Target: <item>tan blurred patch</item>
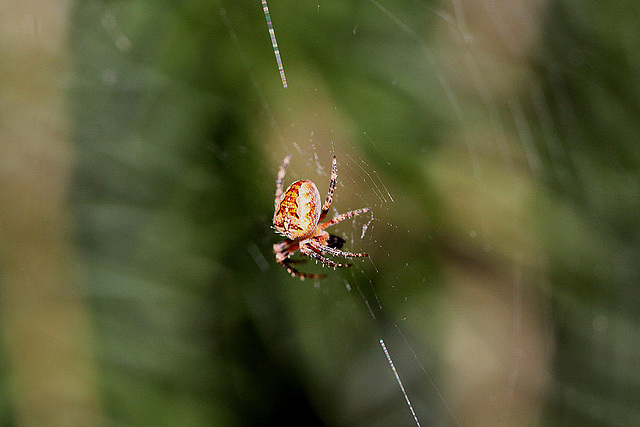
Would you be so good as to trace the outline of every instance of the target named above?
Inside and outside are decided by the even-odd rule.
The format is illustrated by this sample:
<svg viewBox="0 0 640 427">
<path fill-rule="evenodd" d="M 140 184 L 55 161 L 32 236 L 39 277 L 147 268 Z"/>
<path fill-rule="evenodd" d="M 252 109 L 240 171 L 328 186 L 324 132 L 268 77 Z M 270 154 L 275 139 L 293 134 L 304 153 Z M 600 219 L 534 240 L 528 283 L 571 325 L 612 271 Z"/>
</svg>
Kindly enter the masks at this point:
<svg viewBox="0 0 640 427">
<path fill-rule="evenodd" d="M 92 344 L 88 314 L 81 298 L 71 242 L 68 200 L 72 162 L 72 149 L 69 138 L 65 91 L 71 71 L 66 37 L 70 8 L 67 1 L 36 2 L 32 1 L 2 2 L 0 9 L 0 102 L 1 107 L 0 122 L 1 147 L 0 166 L 0 239 L 1 251 L 0 290 L 3 350 L 6 354 L 13 415 L 17 425 L 39 425 L 84 426 L 99 424 L 99 409 L 92 356 Z"/>
<path fill-rule="evenodd" d="M 533 207 L 536 194 L 535 186 L 523 168 L 508 168 L 495 156 L 483 151 L 481 137 L 477 136 L 480 149 L 475 154 L 482 167 L 481 175 L 475 174 L 471 164 L 459 159 L 468 157 L 462 143 L 445 144 L 441 152 L 430 161 L 429 172 L 442 194 L 449 228 L 443 231 L 443 251 L 444 279 L 448 287 L 444 318 L 449 322 L 448 335 L 444 340 L 444 358 L 448 367 L 447 398 L 462 425 L 532 425 L 539 417 L 546 383 L 549 348 L 541 317 L 541 293 L 538 285 L 544 273 L 540 247 L 535 230 Z"/>
<path fill-rule="evenodd" d="M 537 46 L 541 30 L 540 19 L 544 2 L 491 2 L 484 0 L 471 0 L 455 3 L 457 23 L 470 44 L 462 49 L 442 49 L 444 64 L 460 64 L 446 68 L 455 93 L 469 95 L 462 107 L 465 130 L 444 143 L 430 160 L 427 169 L 442 198 L 447 225 L 442 234 L 444 277 L 447 287 L 446 319 L 449 323 L 448 334 L 444 340 L 447 386 L 446 397 L 461 424 L 470 426 L 535 425 L 540 419 L 553 344 L 542 320 L 542 292 L 540 286 L 545 274 L 539 234 L 536 229 L 536 201 L 539 196 L 533 169 L 537 164 L 521 135 L 513 133 L 514 125 L 503 125 L 504 117 L 512 116 L 514 121 L 527 119 L 515 116 L 520 112 L 516 99 L 532 74 L 525 60 Z M 441 36 L 451 42 L 451 30 Z"/>
</svg>

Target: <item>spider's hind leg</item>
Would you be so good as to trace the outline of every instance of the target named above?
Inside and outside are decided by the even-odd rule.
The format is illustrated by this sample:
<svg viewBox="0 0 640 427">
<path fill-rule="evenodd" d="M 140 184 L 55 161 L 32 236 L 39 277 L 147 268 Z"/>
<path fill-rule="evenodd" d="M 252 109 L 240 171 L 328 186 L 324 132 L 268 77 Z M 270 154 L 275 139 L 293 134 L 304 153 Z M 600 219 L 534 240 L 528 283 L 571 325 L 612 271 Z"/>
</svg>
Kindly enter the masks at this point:
<svg viewBox="0 0 640 427">
<path fill-rule="evenodd" d="M 283 266 L 292 277 L 297 277 L 302 280 L 309 279 L 320 279 L 326 277 L 326 275 L 322 274 L 304 273 L 299 271 L 290 265 L 292 264 L 304 262 L 303 260 L 299 260 L 286 259 L 278 264 Z"/>
<path fill-rule="evenodd" d="M 327 266 L 335 268 L 342 268 L 352 266 L 348 263 L 344 264 L 338 263 L 325 257 L 320 253 L 326 249 L 330 249 L 326 252 L 336 251 L 341 252 L 341 251 L 317 244 L 316 242 L 310 241 L 309 243 L 300 246 L 300 252 L 305 255 L 318 261 Z"/>
<path fill-rule="evenodd" d="M 310 240 L 308 244 L 311 248 L 314 251 L 318 254 L 322 254 L 326 253 L 331 255 L 345 258 L 368 257 L 368 253 L 354 253 L 340 250 L 345 243 L 344 239 L 334 235 L 328 235 L 325 231 L 324 234 Z M 334 261 L 326 260 L 330 262 L 323 261 L 312 255 L 307 255 L 317 259 L 328 265 Z M 345 266 L 349 266 L 352 264 L 338 264 L 339 267 Z M 308 254 L 303 251 L 303 246 L 300 246 L 300 251 L 306 255 Z"/>
<path fill-rule="evenodd" d="M 273 249 L 278 264 L 286 269 L 289 274 L 293 277 L 297 277 L 304 281 L 305 278 L 314 279 L 319 279 L 325 277 L 325 275 L 319 274 L 302 273 L 292 266 L 292 264 L 302 263 L 306 260 L 295 260 L 290 258 L 298 248 L 298 242 L 287 239 L 275 245 L 274 244 Z"/>
<path fill-rule="evenodd" d="M 327 245 L 321 245 L 321 243 L 318 247 L 319 250 L 326 252 L 334 256 L 337 256 L 345 258 L 357 258 L 368 257 L 368 253 L 355 253 L 343 251 L 337 248 Z"/>
</svg>

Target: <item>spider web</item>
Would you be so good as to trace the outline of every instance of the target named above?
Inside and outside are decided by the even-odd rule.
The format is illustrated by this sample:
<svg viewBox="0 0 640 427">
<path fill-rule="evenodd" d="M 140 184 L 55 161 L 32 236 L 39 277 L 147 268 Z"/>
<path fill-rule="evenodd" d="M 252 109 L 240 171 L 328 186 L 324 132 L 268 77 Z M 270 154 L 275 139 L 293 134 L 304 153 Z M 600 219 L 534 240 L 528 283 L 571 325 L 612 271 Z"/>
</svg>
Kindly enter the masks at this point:
<svg viewBox="0 0 640 427">
<path fill-rule="evenodd" d="M 459 424 L 450 398 L 444 398 L 444 385 L 435 383 L 430 373 L 441 371 L 429 348 L 435 353 L 437 347 L 429 344 L 441 331 L 415 325 L 425 321 L 436 326 L 438 321 L 426 320 L 424 315 L 435 318 L 447 308 L 442 291 L 435 288 L 430 269 L 435 255 L 428 242 L 438 235 L 431 229 L 437 222 L 424 207 L 431 203 L 416 203 L 398 184 L 386 183 L 385 170 L 402 168 L 412 160 L 402 156 L 388 159 L 379 147 L 385 131 L 370 131 L 357 112 L 344 111 L 322 79 L 312 76 L 296 85 L 292 76 L 287 94 L 265 84 L 260 84 L 249 59 L 243 54 L 233 26 L 225 11 L 223 15 L 229 32 L 236 41 L 248 74 L 263 103 L 264 111 L 272 135 L 267 143 L 272 175 L 280 158 L 289 153 L 293 155 L 286 180 L 311 179 L 324 192 L 328 183 L 331 157 L 337 154 L 339 161 L 338 183 L 332 208 L 334 214 L 361 207 L 370 207 L 373 211 L 329 230 L 347 241 L 346 250 L 370 252 L 370 259 L 354 261 L 353 269 L 335 272 L 329 280 L 315 282 L 314 287 L 336 291 L 331 282 L 342 283 L 348 292 L 356 293 L 378 329 L 404 360 L 401 369 L 410 380 L 409 393 L 421 397 L 417 402 L 417 416 L 401 382 L 401 389 L 417 424 L 420 417 L 427 420 L 442 419 L 449 423 Z M 461 124 L 468 120 L 447 74 L 450 66 L 434 56 L 425 36 L 410 27 L 420 23 L 402 19 L 378 1 L 370 2 L 381 15 L 387 27 L 414 50 L 417 60 L 411 61 L 412 71 L 438 83 L 429 89 L 445 99 L 454 119 Z M 483 86 L 481 73 L 472 68 L 479 66 L 469 51 L 470 33 L 466 30 L 463 16 L 452 17 L 453 11 L 433 10 L 420 2 L 425 11 L 423 24 L 451 27 L 457 34 L 449 39 L 454 47 L 446 60 L 466 63 L 475 86 Z M 506 320 L 513 324 L 510 355 L 505 361 L 509 366 L 508 384 L 502 390 L 506 408 L 512 405 L 518 377 L 518 343 L 521 332 L 522 291 L 517 278 L 523 267 L 514 261 L 512 278 L 508 280 L 514 298 L 507 306 Z M 464 129 L 455 137 L 466 151 L 463 172 L 472 183 L 470 192 L 482 185 L 482 161 L 470 132 Z M 402 64 L 395 68 L 380 68 L 379 72 L 391 88 L 398 88 L 400 78 L 406 85 L 408 77 L 402 75 Z M 471 238 L 491 234 L 489 227 L 481 217 L 477 227 L 467 230 Z M 434 149 L 427 141 L 417 142 L 416 154 L 428 164 L 427 155 Z M 367 38 L 366 27 L 353 19 L 353 39 Z M 253 244 L 251 251 L 256 263 L 263 269 L 271 255 L 256 252 Z M 292 104 L 300 92 L 307 103 L 301 110 Z M 408 331 L 422 330 L 425 339 L 407 338 Z M 423 171 L 424 175 L 413 180 L 429 180 L 428 173 Z M 393 50 L 379 53 L 392 59 Z M 322 18 L 322 4 L 315 11 Z M 421 225 L 417 228 L 414 218 L 420 218 Z M 284 8 L 271 6 L 284 14 Z M 368 151 L 373 159 L 368 158 L 362 151 Z M 414 256 L 416 252 L 424 254 L 424 258 Z M 458 14 L 460 5 L 454 4 Z M 386 383 L 389 390 L 395 386 Z"/>
<path fill-rule="evenodd" d="M 303 413 L 312 425 L 440 425 L 631 424 L 640 417 L 637 385 L 640 342 L 637 308 L 640 255 L 637 221 L 640 217 L 637 134 L 637 10 L 600 18 L 601 7 L 582 2 L 406 1 L 377 0 L 314 2 L 275 0 L 260 2 L 215 1 L 174 4 L 139 2 L 81 2 L 77 31 L 80 102 L 75 106 L 79 124 L 78 232 L 104 350 L 106 405 L 116 423 L 159 424 L 169 413 L 173 424 L 266 425 Z M 280 238 L 271 229 L 276 175 L 284 157 L 292 155 L 283 186 L 303 178 L 315 182 L 324 200 L 334 154 L 338 160 L 338 180 L 328 218 L 360 207 L 372 209 L 326 230 L 345 240 L 344 251 L 369 253 L 369 258 L 352 260 L 354 266 L 334 271 L 309 261 L 295 265 L 300 271 L 326 273 L 326 279 L 299 281 L 275 263 L 272 247 Z"/>
<path fill-rule="evenodd" d="M 262 116 L 270 134 L 264 143 L 272 176 L 284 154 L 293 153 L 287 180 L 312 179 L 325 192 L 332 155 L 339 156 L 339 177 L 332 210 L 334 214 L 361 207 L 372 207 L 370 213 L 338 225 L 331 231 L 346 240 L 345 250 L 370 252 L 369 260 L 355 260 L 352 268 L 334 273 L 325 281 L 315 281 L 314 286 L 339 301 L 337 283 L 342 283 L 348 293 L 356 294 L 376 326 L 378 337 L 386 339 L 398 359 L 398 371 L 408 379 L 407 391 L 399 384 L 415 420 L 459 425 L 458 411 L 465 411 L 465 423 L 475 424 L 479 420 L 505 425 L 536 423 L 544 409 L 540 400 L 532 399 L 525 390 L 542 393 L 549 384 L 554 346 L 548 284 L 553 282 L 548 251 L 555 251 L 541 244 L 541 233 L 533 226 L 545 203 L 538 204 L 545 185 L 569 197 L 580 180 L 567 149 L 579 126 L 567 76 L 547 64 L 555 58 L 536 52 L 544 37 L 545 18 L 552 16 L 579 26 L 579 10 L 520 2 L 511 6 L 456 1 L 439 5 L 418 1 L 402 4 L 372 0 L 359 3 L 361 15 L 331 20 L 332 6 L 327 4 L 297 6 L 272 2 L 272 14 L 278 34 L 284 41 L 291 21 L 301 16 L 310 27 L 308 58 L 316 59 L 312 40 L 348 38 L 348 47 L 332 55 L 317 53 L 362 71 L 363 78 L 376 81 L 380 104 L 368 105 L 365 87 L 346 87 L 338 74 L 291 65 L 288 90 L 275 86 L 276 72 L 265 67 L 258 76 L 253 60 L 243 55 L 246 72 L 263 102 Z M 408 112 L 397 98 L 410 93 L 422 101 L 405 101 L 418 111 Z M 397 417 L 406 423 L 410 412 L 397 406 Z M 388 118 L 393 124 L 373 123 L 367 115 Z M 388 367 L 376 366 L 376 375 L 389 377 Z M 255 262 L 263 265 L 272 255 L 263 252 Z M 281 42 L 283 57 L 296 55 Z M 554 383 L 557 391 L 570 387 L 570 383 Z M 530 64 L 542 64 L 543 72 L 536 73 Z M 384 386 L 390 390 L 395 387 L 388 377 Z M 233 37 L 232 19 L 225 21 Z M 389 107 L 388 115 L 375 111 Z M 406 397 L 413 395 L 415 408 Z"/>
</svg>

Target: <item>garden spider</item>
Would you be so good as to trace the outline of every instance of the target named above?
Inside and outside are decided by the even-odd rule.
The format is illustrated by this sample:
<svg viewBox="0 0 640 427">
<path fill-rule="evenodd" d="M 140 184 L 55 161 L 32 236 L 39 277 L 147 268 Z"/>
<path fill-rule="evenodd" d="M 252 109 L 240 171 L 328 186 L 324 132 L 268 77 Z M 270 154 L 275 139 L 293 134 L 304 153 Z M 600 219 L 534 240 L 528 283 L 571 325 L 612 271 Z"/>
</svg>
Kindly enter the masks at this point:
<svg viewBox="0 0 640 427">
<path fill-rule="evenodd" d="M 329 190 L 324 204 L 321 208 L 320 194 L 315 184 L 308 180 L 299 180 L 290 185 L 283 195 L 283 180 L 291 156 L 287 155 L 284 160 L 277 177 L 275 199 L 275 211 L 273 221 L 273 226 L 277 232 L 287 238 L 282 242 L 273 245 L 273 249 L 278 263 L 285 268 L 293 277 L 318 279 L 326 276 L 322 274 L 301 273 L 290 264 L 301 261 L 296 261 L 289 259 L 298 249 L 301 254 L 334 268 L 351 266 L 349 263 L 341 264 L 326 258 L 325 254 L 347 258 L 360 257 L 368 257 L 367 253 L 352 253 L 339 250 L 346 243 L 342 238 L 329 234 L 325 229 L 342 221 L 370 210 L 370 208 L 364 208 L 343 213 L 324 223 L 320 223 L 326 216 L 330 208 L 337 179 L 337 158 L 333 157 Z"/>
</svg>

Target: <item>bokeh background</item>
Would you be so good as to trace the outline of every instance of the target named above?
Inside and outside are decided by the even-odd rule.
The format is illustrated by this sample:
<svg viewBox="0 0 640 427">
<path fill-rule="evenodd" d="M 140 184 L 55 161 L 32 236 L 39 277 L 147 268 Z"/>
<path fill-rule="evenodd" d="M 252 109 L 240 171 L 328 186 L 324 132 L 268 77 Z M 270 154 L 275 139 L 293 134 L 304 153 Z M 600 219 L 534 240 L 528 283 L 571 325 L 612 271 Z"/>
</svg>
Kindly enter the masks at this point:
<svg viewBox="0 0 640 427">
<path fill-rule="evenodd" d="M 485 0 L 327 1 L 272 0 L 269 5 L 289 87 L 283 89 L 261 3 L 257 0 L 119 1 L 16 1 L 0 3 L 0 425 L 244 426 L 295 423 L 338 426 L 415 425 L 415 421 L 379 342 L 383 339 L 421 425 L 636 425 L 640 417 L 640 40 L 640 4 L 633 2 L 558 0 L 495 2 Z M 373 212 L 335 226 L 334 232 L 346 240 L 345 248 L 371 256 L 318 282 L 293 279 L 275 264 L 270 246 L 279 240 L 271 228 L 275 174 L 286 153 L 294 155 L 285 180 L 313 179 L 325 193 L 332 155 L 339 157 L 339 179 L 332 214 L 369 205 Z M 299 268 L 320 271 L 312 262 Z"/>
</svg>

